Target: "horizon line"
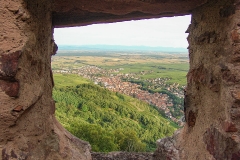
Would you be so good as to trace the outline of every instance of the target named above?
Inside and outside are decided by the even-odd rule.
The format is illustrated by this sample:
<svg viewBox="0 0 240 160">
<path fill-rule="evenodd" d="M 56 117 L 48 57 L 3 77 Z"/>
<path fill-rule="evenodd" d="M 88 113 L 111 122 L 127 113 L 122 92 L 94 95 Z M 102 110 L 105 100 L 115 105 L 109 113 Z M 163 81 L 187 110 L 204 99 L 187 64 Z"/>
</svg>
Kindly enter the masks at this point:
<svg viewBox="0 0 240 160">
<path fill-rule="evenodd" d="M 181 48 L 186 49 L 189 47 L 181 47 L 177 46 L 179 47 L 171 46 L 157 46 L 141 45 L 130 45 L 114 44 L 57 44 L 57 46 L 117 46 L 132 47 L 149 47 L 154 48 L 158 47 L 169 48 Z"/>
</svg>

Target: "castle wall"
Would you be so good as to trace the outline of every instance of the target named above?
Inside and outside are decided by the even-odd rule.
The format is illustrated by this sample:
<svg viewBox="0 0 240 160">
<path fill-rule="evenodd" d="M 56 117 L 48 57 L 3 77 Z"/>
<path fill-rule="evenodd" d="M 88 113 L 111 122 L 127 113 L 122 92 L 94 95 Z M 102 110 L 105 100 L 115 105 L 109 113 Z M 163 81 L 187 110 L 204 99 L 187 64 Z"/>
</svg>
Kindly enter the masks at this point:
<svg viewBox="0 0 240 160">
<path fill-rule="evenodd" d="M 188 39 L 189 43 L 190 70 L 187 76 L 188 82 L 185 95 L 185 109 L 186 125 L 171 138 L 158 141 L 159 148 L 154 154 L 154 159 L 161 159 L 165 158 L 190 160 L 197 159 L 214 159 L 218 160 L 235 159 L 240 159 L 240 136 L 239 132 L 240 126 L 240 30 L 240 2 L 236 0 L 223 0 L 199 1 L 155 0 L 143 1 L 133 0 L 117 2 L 109 0 L 104 5 L 98 1 L 82 1 L 66 3 L 70 1 L 28 0 L 0 0 L 0 7 L 0 108 L 0 156 L 3 160 L 14 159 L 81 159 L 85 160 L 91 159 L 89 144 L 76 138 L 66 131 L 56 120 L 54 115 L 55 105 L 52 96 L 53 81 L 51 69 L 51 55 L 56 53 L 56 48 L 53 38 L 53 27 L 72 26 L 106 22 L 112 22 L 125 20 L 178 15 L 192 13 L 192 21 L 187 31 L 189 35 Z M 99 11 L 97 3 L 102 4 Z M 163 5 L 171 7 L 166 9 Z M 127 8 L 123 6 L 129 4 Z"/>
<path fill-rule="evenodd" d="M 53 30 L 52 23 L 52 5 L 50 0 L 22 0 L 8 1 L 2 0 L 0 7 L 0 28 L 1 32 L 0 39 L 0 129 L 0 156 L 3 160 L 14 159 L 32 159 L 36 160 L 49 159 L 91 159 L 90 148 L 88 143 L 79 140 L 70 134 L 56 121 L 54 116 L 55 106 L 52 96 L 53 80 L 51 70 L 51 56 L 54 52 L 54 41 L 52 35 Z"/>
<path fill-rule="evenodd" d="M 157 150 L 155 154 L 160 156 L 178 159 L 190 160 L 197 159 L 201 160 L 205 159 L 228 160 L 228 159 L 235 160 L 240 159 L 240 148 L 239 144 L 240 140 L 239 134 L 240 124 L 239 120 L 240 116 L 240 62 L 240 41 L 239 37 L 240 26 L 239 22 L 240 12 L 239 2 L 224 0 L 213 0 L 192 11 L 191 24 L 188 29 L 189 34 L 188 38 L 189 46 L 190 70 L 187 76 L 187 86 L 185 94 L 185 102 L 184 107 L 185 111 L 186 125 L 171 138 L 167 138 L 159 141 Z M 175 153 L 174 157 L 172 153 Z"/>
</svg>

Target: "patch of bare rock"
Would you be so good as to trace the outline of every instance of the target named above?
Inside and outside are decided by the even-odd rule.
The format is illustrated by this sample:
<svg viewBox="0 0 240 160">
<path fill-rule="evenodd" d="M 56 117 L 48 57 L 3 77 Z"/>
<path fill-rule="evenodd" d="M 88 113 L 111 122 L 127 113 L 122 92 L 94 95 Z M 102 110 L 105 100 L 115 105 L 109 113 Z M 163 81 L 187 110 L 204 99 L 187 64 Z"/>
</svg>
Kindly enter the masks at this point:
<svg viewBox="0 0 240 160">
<path fill-rule="evenodd" d="M 153 160 L 153 153 L 145 153 L 129 152 L 117 152 L 101 153 L 93 152 L 92 155 L 92 160 Z"/>
</svg>

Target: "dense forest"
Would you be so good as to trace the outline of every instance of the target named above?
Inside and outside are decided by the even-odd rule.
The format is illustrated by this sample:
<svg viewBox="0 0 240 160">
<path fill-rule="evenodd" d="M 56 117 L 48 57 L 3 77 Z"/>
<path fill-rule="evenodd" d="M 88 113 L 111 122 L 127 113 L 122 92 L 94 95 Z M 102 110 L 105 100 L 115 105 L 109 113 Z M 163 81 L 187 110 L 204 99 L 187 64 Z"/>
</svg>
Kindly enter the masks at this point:
<svg viewBox="0 0 240 160">
<path fill-rule="evenodd" d="M 63 125 L 63 126 L 73 134 L 81 139 L 88 141 L 92 145 L 92 150 L 98 152 L 121 151 L 153 151 L 156 147 L 155 143 L 157 139 L 172 135 L 177 126 L 170 121 L 162 117 L 158 110 L 143 102 L 128 96 L 123 95 L 116 92 L 111 92 L 108 90 L 96 85 L 81 79 L 81 83 L 74 86 L 64 86 L 62 80 L 59 86 L 60 79 L 67 81 L 70 75 L 58 75 L 55 79 L 56 85 L 53 91 L 53 96 L 56 103 L 56 117 Z M 77 77 L 74 78 L 75 82 Z M 70 82 L 66 83 L 70 85 Z"/>
</svg>

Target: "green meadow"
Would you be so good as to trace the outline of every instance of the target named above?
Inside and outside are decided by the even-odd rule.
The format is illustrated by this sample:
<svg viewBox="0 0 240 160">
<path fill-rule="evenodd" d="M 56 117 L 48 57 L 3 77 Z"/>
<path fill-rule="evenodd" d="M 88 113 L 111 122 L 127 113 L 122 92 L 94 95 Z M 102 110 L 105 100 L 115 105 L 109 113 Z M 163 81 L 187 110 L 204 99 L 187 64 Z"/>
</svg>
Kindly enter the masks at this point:
<svg viewBox="0 0 240 160">
<path fill-rule="evenodd" d="M 84 78 L 80 76 L 73 74 L 57 74 L 57 73 L 53 75 L 54 79 L 55 88 L 56 87 L 62 87 L 71 86 L 75 86 L 79 84 L 90 83 L 90 80 Z"/>
<path fill-rule="evenodd" d="M 141 77 L 142 79 L 157 78 L 169 78 L 171 79 L 167 82 L 170 83 L 178 83 L 181 85 L 186 85 L 186 75 L 188 71 L 189 67 L 189 64 L 187 63 L 170 63 L 166 64 L 162 63 L 151 63 L 153 64 L 147 63 L 145 63 L 141 64 L 137 63 L 135 64 L 128 64 L 112 66 L 102 66 L 103 68 L 110 69 L 122 68 L 125 70 L 121 70 L 120 73 L 126 73 L 124 74 L 131 73 L 135 73 Z M 145 71 L 146 73 L 143 75 L 139 73 Z M 147 71 L 151 71 L 152 72 L 147 72 Z"/>
</svg>

